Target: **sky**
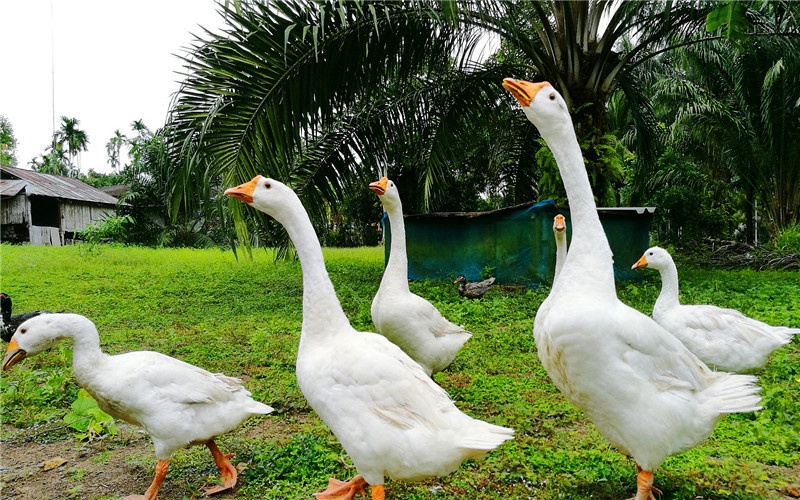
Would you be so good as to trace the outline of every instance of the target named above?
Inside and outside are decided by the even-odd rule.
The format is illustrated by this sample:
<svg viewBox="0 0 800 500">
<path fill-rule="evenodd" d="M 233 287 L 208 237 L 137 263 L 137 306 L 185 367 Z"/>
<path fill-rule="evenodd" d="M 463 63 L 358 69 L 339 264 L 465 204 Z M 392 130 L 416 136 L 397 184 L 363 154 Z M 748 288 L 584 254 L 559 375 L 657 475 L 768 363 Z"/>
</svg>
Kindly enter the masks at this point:
<svg viewBox="0 0 800 500">
<path fill-rule="evenodd" d="M 87 133 L 89 140 L 88 150 L 80 155 L 81 171 L 111 172 L 105 145 L 117 129 L 126 136 L 134 136 L 130 124 L 140 118 L 153 132 L 165 123 L 172 95 L 179 89 L 184 62 L 177 55 L 183 55 L 198 35 L 207 39 L 202 27 L 217 32 L 224 24 L 217 1 L 208 0 L 0 0 L 0 114 L 10 121 L 17 142 L 16 155 L 19 168 L 27 168 L 31 159 L 44 153 L 53 138 L 53 114 L 58 130 L 62 116 L 78 119 L 80 129 Z"/>
</svg>

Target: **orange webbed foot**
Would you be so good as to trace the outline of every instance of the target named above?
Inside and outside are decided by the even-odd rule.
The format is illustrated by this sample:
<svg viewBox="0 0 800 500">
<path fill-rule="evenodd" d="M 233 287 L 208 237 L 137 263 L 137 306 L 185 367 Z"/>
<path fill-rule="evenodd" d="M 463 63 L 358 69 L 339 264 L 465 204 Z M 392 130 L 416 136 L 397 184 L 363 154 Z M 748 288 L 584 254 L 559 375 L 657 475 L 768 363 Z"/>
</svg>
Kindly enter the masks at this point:
<svg viewBox="0 0 800 500">
<path fill-rule="evenodd" d="M 222 454 L 213 441 L 209 441 L 207 445 L 213 456 L 216 464 L 220 472 L 219 484 L 204 489 L 203 495 L 208 496 L 231 489 L 236 485 L 238 477 L 238 470 L 228 461 L 234 454 Z"/>
<path fill-rule="evenodd" d="M 366 482 L 362 476 L 358 475 L 349 481 L 341 481 L 334 478 L 330 478 L 326 490 L 313 494 L 317 500 L 353 500 L 358 492 L 364 498 Z"/>
<path fill-rule="evenodd" d="M 654 472 L 641 469 L 637 464 L 637 495 L 629 500 L 656 500 L 654 494 L 661 495 L 661 491 L 654 487 L 653 486 Z"/>
</svg>

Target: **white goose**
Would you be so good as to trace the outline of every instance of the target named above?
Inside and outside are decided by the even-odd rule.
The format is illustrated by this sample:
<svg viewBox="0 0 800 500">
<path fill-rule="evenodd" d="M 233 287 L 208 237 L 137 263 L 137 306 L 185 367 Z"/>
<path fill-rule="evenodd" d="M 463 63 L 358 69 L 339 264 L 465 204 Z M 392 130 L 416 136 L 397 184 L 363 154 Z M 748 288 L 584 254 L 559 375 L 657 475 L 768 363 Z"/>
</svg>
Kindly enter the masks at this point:
<svg viewBox="0 0 800 500">
<path fill-rule="evenodd" d="M 769 355 L 778 348 L 791 342 L 793 336 L 800 333 L 800 328 L 775 327 L 748 317 L 735 310 L 709 305 L 681 305 L 679 301 L 679 284 L 677 268 L 670 254 L 664 249 L 656 246 L 648 249 L 631 269 L 650 267 L 661 272 L 662 288 L 653 310 L 653 319 L 679 339 L 691 351 L 711 367 L 725 371 L 746 372 L 757 370 L 764 366 Z"/>
<path fill-rule="evenodd" d="M 306 211 L 296 194 L 287 185 L 258 175 L 251 181 L 224 192 L 270 215 L 285 227 L 297 251 L 303 273 L 303 320 L 296 365 L 298 385 L 310 405 L 330 428 L 350 456 L 359 474 L 347 483 L 331 479 L 327 489 L 315 495 L 319 499 L 350 500 L 369 483 L 373 500 L 382 500 L 385 494 L 384 477 L 412 481 L 448 474 L 458 468 L 465 459 L 481 457 L 513 436 L 513 430 L 471 418 L 457 409 L 446 392 L 433 382 L 423 369 L 397 346 L 381 335 L 354 330 L 344 314 L 326 270 L 322 250 Z"/>
<path fill-rule="evenodd" d="M 566 224 L 565 217 L 561 214 L 557 214 L 554 218 L 553 231 L 556 244 L 556 261 L 553 282 L 555 283 L 560 273 L 566 259 L 567 252 L 566 229 Z"/>
<path fill-rule="evenodd" d="M 98 332 L 91 320 L 76 314 L 43 314 L 27 321 L 19 327 L 10 341 L 2 366 L 5 371 L 24 358 L 43 352 L 61 339 L 68 338 L 73 341 L 73 371 L 77 383 L 93 396 L 101 409 L 112 416 L 143 428 L 151 436 L 158 461 L 154 479 L 144 496 L 130 496 L 125 498 L 154 500 L 167 473 L 170 455 L 178 449 L 192 445 L 205 444 L 211 452 L 221 475 L 221 484 L 205 490 L 206 496 L 232 488 L 237 482 L 237 470 L 220 451 L 214 441 L 215 437 L 231 431 L 252 415 L 271 413 L 273 408 L 254 400 L 238 379 L 210 372 L 171 357 L 153 351 L 136 351 L 111 356 L 101 352 Z"/>
<path fill-rule="evenodd" d="M 649 317 L 619 301 L 616 295 L 611 250 L 600 222 L 569 112 L 563 99 L 548 82 L 536 83 L 507 79 L 502 84 L 519 102 L 529 120 L 535 125 L 555 156 L 569 199 L 573 233 L 567 258 L 551 292 L 536 314 L 533 333 L 541 362 L 555 384 L 569 401 L 578 406 L 613 445 L 634 458 L 638 471 L 636 500 L 653 500 L 653 472 L 668 455 L 692 448 L 708 437 L 723 414 L 757 410 L 760 399 L 755 377 L 712 371 L 670 334 Z"/>
<path fill-rule="evenodd" d="M 386 210 L 391 226 L 391 245 L 389 257 L 380 286 L 372 302 L 371 313 L 376 330 L 397 345 L 413 359 L 418 362 L 429 375 L 442 370 L 450 364 L 466 341 L 473 335 L 462 327 L 450 322 L 428 301 L 410 291 L 408 284 L 408 263 L 402 206 L 398 190 L 393 181 L 384 177 L 368 185 L 370 189 L 377 194 Z"/>
</svg>

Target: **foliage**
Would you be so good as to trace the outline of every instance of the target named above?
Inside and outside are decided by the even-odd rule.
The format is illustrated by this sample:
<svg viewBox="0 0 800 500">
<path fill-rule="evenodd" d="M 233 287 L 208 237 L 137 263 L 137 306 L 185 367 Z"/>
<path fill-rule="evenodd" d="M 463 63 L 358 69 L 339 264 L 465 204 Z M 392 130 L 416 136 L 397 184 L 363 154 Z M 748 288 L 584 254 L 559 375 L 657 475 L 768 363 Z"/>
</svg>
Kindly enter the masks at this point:
<svg viewBox="0 0 800 500">
<path fill-rule="evenodd" d="M 775 246 L 776 251 L 786 254 L 796 254 L 800 255 L 800 223 L 798 223 L 793 225 L 783 228 L 776 237 Z"/>
<path fill-rule="evenodd" d="M 324 488 L 329 474 L 344 480 L 356 473 L 340 445 L 307 404 L 299 390 L 294 371 L 302 319 L 302 281 L 299 264 L 292 260 L 275 261 L 273 250 L 254 249 L 253 260 L 237 260 L 231 251 L 108 246 L 100 253 L 86 251 L 86 246 L 50 247 L 0 245 L 4 291 L 12 295 L 19 310 L 62 310 L 86 315 L 97 324 L 103 349 L 110 354 L 149 348 L 211 370 L 242 378 L 254 397 L 277 409 L 272 415 L 248 420 L 247 424 L 221 438 L 220 446 L 248 468 L 241 475 L 237 499 L 304 498 Z M 516 429 L 516 437 L 481 461 L 468 461 L 450 475 L 417 483 L 388 481 L 387 488 L 391 498 L 430 500 L 447 497 L 492 500 L 514 498 L 593 498 L 603 500 L 627 498 L 635 488 L 635 465 L 609 444 L 574 406 L 566 402 L 547 376 L 538 359 L 531 332 L 533 318 L 549 289 L 533 290 L 496 286 L 481 301 L 462 300 L 452 282 L 409 282 L 410 290 L 431 301 L 446 317 L 474 333 L 451 366 L 434 377 L 466 414 Z M 790 487 L 799 488 L 796 471 L 800 465 L 800 338 L 793 342 L 775 353 L 759 376 L 765 410 L 752 414 L 726 416 L 706 443 L 690 451 L 670 457 L 656 474 L 655 483 L 666 498 L 783 499 Z M 733 307 L 752 317 L 777 325 L 800 326 L 796 296 L 800 286 L 800 272 L 707 270 L 690 267 L 693 259 L 677 254 L 683 302 Z M 17 364 L 0 378 L 0 397 L 4 421 L 26 430 L 4 427 L 4 433 L 35 433 L 35 442 L 55 438 L 49 423 L 60 424 L 78 394 L 69 370 L 70 346 L 65 343 Z M 371 331 L 370 306 L 383 272 L 383 247 L 324 250 L 325 262 L 342 305 L 356 330 Z M 168 481 L 176 491 L 197 491 L 198 471 L 217 474 L 206 450 L 199 447 L 176 452 Z M 658 273 L 644 271 L 641 282 L 618 283 L 617 291 L 622 301 L 649 314 L 660 288 Z M 109 447 L 125 438 L 108 436 Z M 141 477 L 142 492 L 151 478 Z M 54 386 L 43 392 L 50 376 Z"/>
<path fill-rule="evenodd" d="M 106 435 L 116 435 L 117 431 L 113 417 L 107 414 L 100 409 L 95 399 L 84 389 L 80 389 L 77 398 L 71 405 L 71 412 L 67 413 L 63 418 L 64 423 L 73 429 L 77 431 L 74 435 L 78 440 L 83 440 L 87 439 L 91 441 L 99 437 Z"/>
<path fill-rule="evenodd" d="M 9 120 L 4 116 L 0 114 L 0 166 L 6 166 L 13 167 L 17 166 L 16 150 L 17 142 L 13 131 L 13 127 Z"/>
<path fill-rule="evenodd" d="M 112 241 L 123 242 L 128 233 L 127 227 L 135 223 L 134 219 L 129 215 L 123 215 L 121 216 L 110 216 L 103 219 L 90 223 L 85 229 L 80 232 L 80 238 L 88 243 L 95 245 L 109 240 Z"/>
</svg>

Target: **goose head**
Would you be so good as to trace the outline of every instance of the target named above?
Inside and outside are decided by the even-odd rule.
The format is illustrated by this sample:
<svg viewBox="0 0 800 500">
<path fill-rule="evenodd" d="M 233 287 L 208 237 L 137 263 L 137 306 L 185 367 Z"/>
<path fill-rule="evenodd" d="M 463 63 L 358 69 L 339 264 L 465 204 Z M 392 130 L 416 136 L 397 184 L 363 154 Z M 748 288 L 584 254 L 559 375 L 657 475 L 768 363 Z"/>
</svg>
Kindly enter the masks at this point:
<svg viewBox="0 0 800 500">
<path fill-rule="evenodd" d="M 95 330 L 94 324 L 85 317 L 75 314 L 42 314 L 26 321 L 20 325 L 9 342 L 5 356 L 2 363 L 2 371 L 7 370 L 23 359 L 37 354 L 49 348 L 60 340 L 88 329 Z"/>
<path fill-rule="evenodd" d="M 634 269 L 648 267 L 658 270 L 664 269 L 672 265 L 673 265 L 673 260 L 670 254 L 665 249 L 655 246 L 646 250 L 637 262 L 632 265 L 631 269 Z"/>
<path fill-rule="evenodd" d="M 467 283 L 467 281 L 464 275 L 458 275 L 453 283 L 456 284 L 466 285 Z"/>
<path fill-rule="evenodd" d="M 553 87 L 550 83 L 545 81 L 536 83 L 509 78 L 503 80 L 503 87 L 511 93 L 520 104 L 528 120 L 534 124 L 540 132 L 544 132 L 556 126 L 565 122 L 563 118 L 565 114 L 569 116 L 569 111 L 566 103 L 562 97 Z M 566 122 L 567 126 L 572 127 L 571 119 Z"/>
<path fill-rule="evenodd" d="M 295 203 L 300 203 L 295 192 L 285 184 L 273 179 L 258 175 L 248 182 L 228 189 L 223 193 L 238 199 L 258 210 L 272 216 L 284 225 Z"/>
<path fill-rule="evenodd" d="M 399 192 L 394 182 L 385 177 L 383 177 L 379 180 L 369 184 L 369 189 L 376 193 L 381 201 L 382 204 L 388 207 L 400 206 L 400 199 Z"/>
<path fill-rule="evenodd" d="M 566 225 L 565 218 L 562 214 L 557 214 L 554 218 L 553 229 L 557 234 L 561 234 L 563 235 L 566 229 Z"/>
</svg>

